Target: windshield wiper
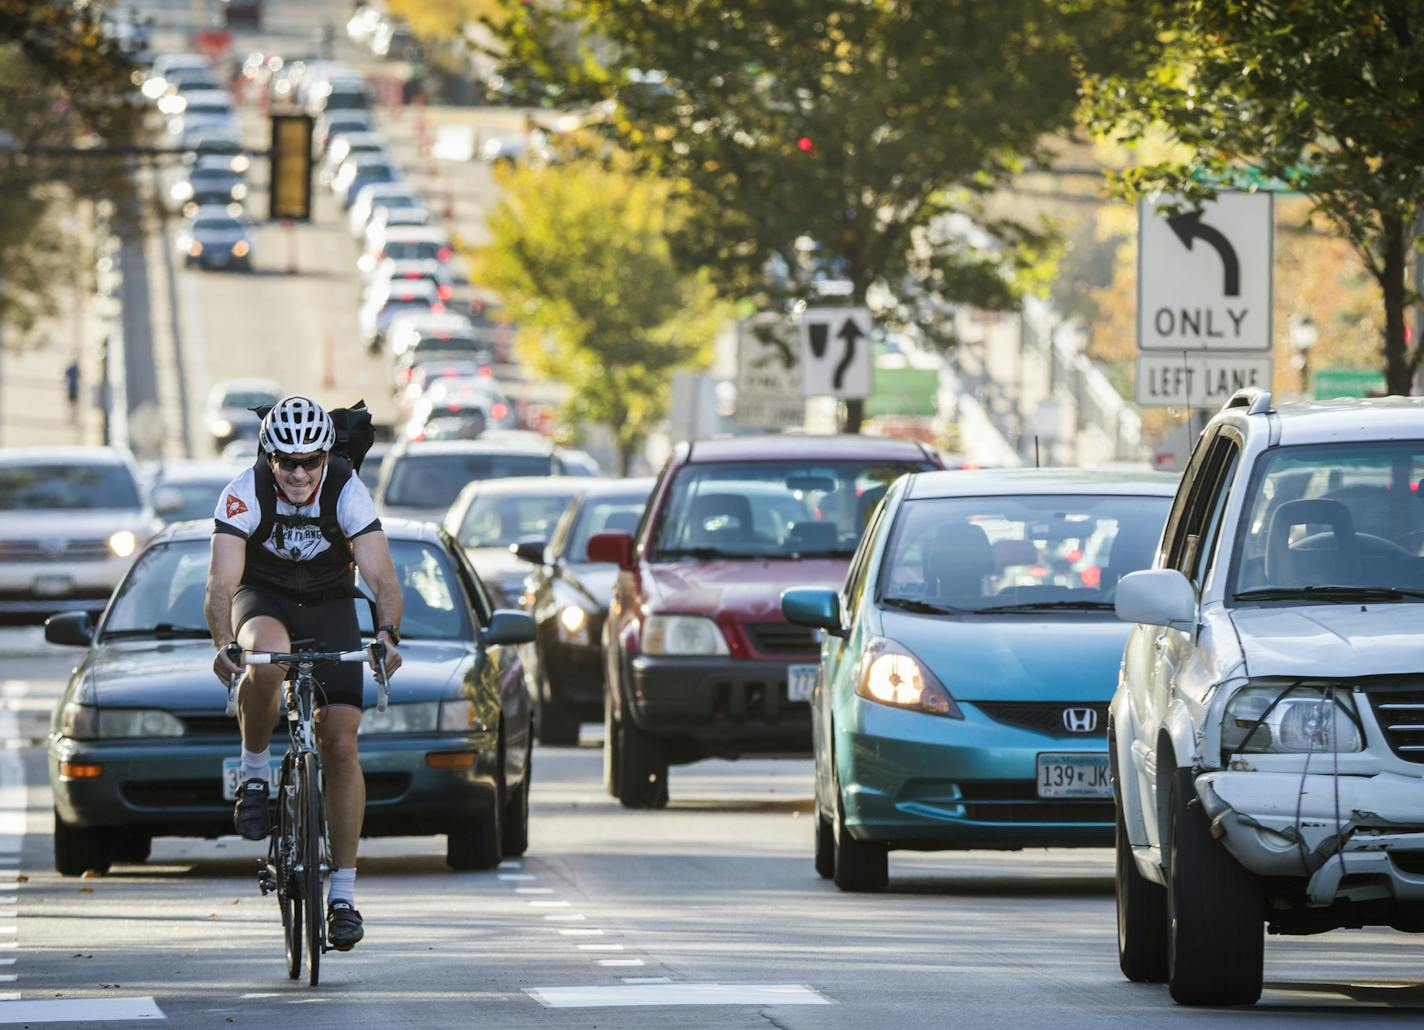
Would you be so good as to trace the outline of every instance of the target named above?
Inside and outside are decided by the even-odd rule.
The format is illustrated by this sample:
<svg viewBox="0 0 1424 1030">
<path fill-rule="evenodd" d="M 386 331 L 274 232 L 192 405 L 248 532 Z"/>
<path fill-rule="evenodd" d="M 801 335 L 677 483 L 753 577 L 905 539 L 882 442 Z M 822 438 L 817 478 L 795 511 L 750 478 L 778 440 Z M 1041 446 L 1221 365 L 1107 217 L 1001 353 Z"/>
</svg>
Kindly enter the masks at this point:
<svg viewBox="0 0 1424 1030">
<path fill-rule="evenodd" d="M 852 557 L 854 550 L 846 548 L 827 548 L 829 549 L 806 550 L 794 550 L 785 555 L 777 556 L 792 559 L 846 558 Z"/>
<path fill-rule="evenodd" d="M 151 627 L 108 630 L 104 632 L 102 639 L 106 640 L 132 638 L 183 639 L 209 639 L 212 633 L 206 628 L 181 626 L 170 623 L 159 623 Z"/>
<path fill-rule="evenodd" d="M 1114 609 L 1114 604 L 1099 600 L 1057 600 L 1053 601 L 1027 602 L 1000 606 L 994 606 L 975 610 L 976 614 L 992 614 L 1060 610 L 1075 610 L 1094 611 Z"/>
<path fill-rule="evenodd" d="M 962 614 L 963 610 L 946 605 L 937 604 L 915 598 L 899 597 L 885 597 L 879 602 L 883 605 L 914 613 L 947 615 Z"/>
<path fill-rule="evenodd" d="M 701 561 L 728 560 L 756 560 L 768 557 L 760 554 L 727 552 L 708 547 L 670 548 L 657 552 L 651 560 L 655 562 L 690 559 Z"/>
<path fill-rule="evenodd" d="M 1382 602 L 1424 599 L 1424 590 L 1416 590 L 1390 587 L 1366 586 L 1322 585 L 1299 587 L 1270 587 L 1256 589 L 1235 594 L 1232 600 L 1253 601 L 1316 599 L 1331 603 L 1349 603 L 1373 601 Z"/>
</svg>

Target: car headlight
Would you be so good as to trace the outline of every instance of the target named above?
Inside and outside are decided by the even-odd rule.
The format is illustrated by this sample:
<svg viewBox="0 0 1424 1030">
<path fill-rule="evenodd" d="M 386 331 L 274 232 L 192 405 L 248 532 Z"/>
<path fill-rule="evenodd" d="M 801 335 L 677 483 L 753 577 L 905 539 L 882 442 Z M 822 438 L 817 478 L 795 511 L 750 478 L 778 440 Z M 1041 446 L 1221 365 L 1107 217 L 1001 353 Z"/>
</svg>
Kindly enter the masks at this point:
<svg viewBox="0 0 1424 1030">
<path fill-rule="evenodd" d="M 233 255 L 240 258 L 247 256 L 250 250 L 249 244 L 244 240 L 238 240 L 231 248 Z"/>
<path fill-rule="evenodd" d="M 180 201 L 187 200 L 193 196 L 194 190 L 191 184 L 187 182 L 180 182 L 173 186 L 171 192 L 173 199 Z"/>
<path fill-rule="evenodd" d="M 359 734 L 385 734 L 434 732 L 439 724 L 440 714 L 440 702 L 391 703 L 383 713 L 374 708 L 366 708 L 358 730 Z"/>
<path fill-rule="evenodd" d="M 589 613 L 584 609 L 576 605 L 570 605 L 560 610 L 557 618 L 558 638 L 561 643 L 583 645 L 589 645 Z"/>
<path fill-rule="evenodd" d="M 230 436 L 233 432 L 233 426 L 231 422 L 225 419 L 215 419 L 210 426 L 210 430 L 214 436 Z"/>
<path fill-rule="evenodd" d="M 171 737 L 184 735 L 185 729 L 181 721 L 169 712 L 159 710 L 103 708 L 97 711 L 97 736 L 104 738 Z"/>
<path fill-rule="evenodd" d="M 130 530 L 120 530 L 109 537 L 107 543 L 110 550 L 115 556 L 123 558 L 133 554 L 137 546 L 137 536 Z"/>
<path fill-rule="evenodd" d="M 679 615 L 651 615 L 645 621 L 642 635 L 643 651 L 650 655 L 706 656 L 727 655 L 729 651 L 722 631 L 712 619 L 701 616 Z"/>
<path fill-rule="evenodd" d="M 233 157 L 230 163 L 230 167 L 234 172 L 243 173 L 250 167 L 250 159 L 245 155 L 238 155 Z"/>
<path fill-rule="evenodd" d="M 78 740 L 95 739 L 99 736 L 98 727 L 98 709 L 92 706 L 69 701 L 62 709 L 59 729 L 61 736 Z"/>
<path fill-rule="evenodd" d="M 958 719 L 964 719 L 962 711 L 946 689 L 928 668 L 900 644 L 885 638 L 875 638 L 868 645 L 857 674 L 855 689 L 858 695 L 876 703 L 922 711 L 927 713 Z"/>
<path fill-rule="evenodd" d="M 199 242 L 195 240 L 190 245 L 188 251 L 189 255 L 193 257 L 201 256 L 203 249 L 203 245 Z"/>
<path fill-rule="evenodd" d="M 231 186 L 230 194 L 233 198 L 239 200 L 244 199 L 247 195 L 247 187 L 243 183 L 238 183 Z"/>
<path fill-rule="evenodd" d="M 441 732 L 483 732 L 489 728 L 480 717 L 474 703 L 464 698 L 440 702 L 438 727 Z"/>
<path fill-rule="evenodd" d="M 1354 752 L 1363 750 L 1363 739 L 1351 695 L 1337 691 L 1331 698 L 1323 687 L 1298 686 L 1291 690 L 1284 686 L 1248 686 L 1238 691 L 1227 703 L 1222 728 L 1222 748 L 1225 753 L 1296 754 L 1315 752 Z"/>
</svg>

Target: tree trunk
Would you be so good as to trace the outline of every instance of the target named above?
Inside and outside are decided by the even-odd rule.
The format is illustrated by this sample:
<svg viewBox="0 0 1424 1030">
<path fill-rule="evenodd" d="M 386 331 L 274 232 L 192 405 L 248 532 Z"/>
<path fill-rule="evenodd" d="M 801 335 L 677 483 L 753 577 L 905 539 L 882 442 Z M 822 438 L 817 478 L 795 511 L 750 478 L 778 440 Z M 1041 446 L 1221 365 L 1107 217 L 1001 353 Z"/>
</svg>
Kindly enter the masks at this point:
<svg viewBox="0 0 1424 1030">
<path fill-rule="evenodd" d="M 1383 240 L 1381 269 L 1382 275 L 1381 287 L 1385 306 L 1385 330 L 1383 348 L 1384 362 L 1387 394 L 1408 396 L 1411 392 L 1412 377 L 1405 331 L 1405 281 L 1406 261 L 1403 219 L 1397 215 L 1385 214 L 1382 218 Z"/>
<path fill-rule="evenodd" d="M 617 473 L 618 477 L 628 477 L 630 465 L 638 446 L 639 440 L 635 438 L 625 438 L 620 435 L 616 435 L 617 445 L 618 467 Z"/>
</svg>

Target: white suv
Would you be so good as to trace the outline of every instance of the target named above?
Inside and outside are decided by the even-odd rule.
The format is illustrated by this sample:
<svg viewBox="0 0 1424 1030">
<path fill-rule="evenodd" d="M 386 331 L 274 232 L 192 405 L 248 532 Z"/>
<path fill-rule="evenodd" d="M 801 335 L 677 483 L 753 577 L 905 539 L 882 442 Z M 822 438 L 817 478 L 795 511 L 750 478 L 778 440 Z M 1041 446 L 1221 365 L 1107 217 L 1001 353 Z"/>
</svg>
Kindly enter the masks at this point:
<svg viewBox="0 0 1424 1030">
<path fill-rule="evenodd" d="M 1152 568 L 1123 578 L 1115 596 L 1119 618 L 1134 623 L 1108 722 L 1117 808 L 1117 905 L 1121 969 L 1133 981 L 1168 981 L 1173 999 L 1184 1004 L 1250 1004 L 1262 993 L 1264 926 L 1279 934 L 1308 934 L 1373 924 L 1424 933 L 1424 489 L 1424 399 L 1345 400 L 1273 406 L 1269 394 L 1254 389 L 1236 394 L 1201 434 L 1181 482 Z"/>
</svg>

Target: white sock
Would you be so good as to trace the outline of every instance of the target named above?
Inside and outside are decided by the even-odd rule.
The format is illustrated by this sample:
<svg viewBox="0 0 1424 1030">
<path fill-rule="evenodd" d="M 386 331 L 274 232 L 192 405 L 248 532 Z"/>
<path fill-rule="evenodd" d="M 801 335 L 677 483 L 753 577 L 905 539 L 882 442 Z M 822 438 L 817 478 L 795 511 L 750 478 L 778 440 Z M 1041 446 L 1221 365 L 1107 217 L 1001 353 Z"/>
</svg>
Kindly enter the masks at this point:
<svg viewBox="0 0 1424 1030">
<path fill-rule="evenodd" d="M 254 753 L 243 748 L 241 752 L 241 778 L 243 782 L 252 779 L 259 779 L 266 780 L 268 773 L 270 754 L 270 747 L 260 752 Z"/>
<path fill-rule="evenodd" d="M 328 884 L 328 903 L 343 899 L 354 907 L 354 886 L 356 871 L 354 867 L 343 869 L 333 869 L 329 875 Z"/>
</svg>

